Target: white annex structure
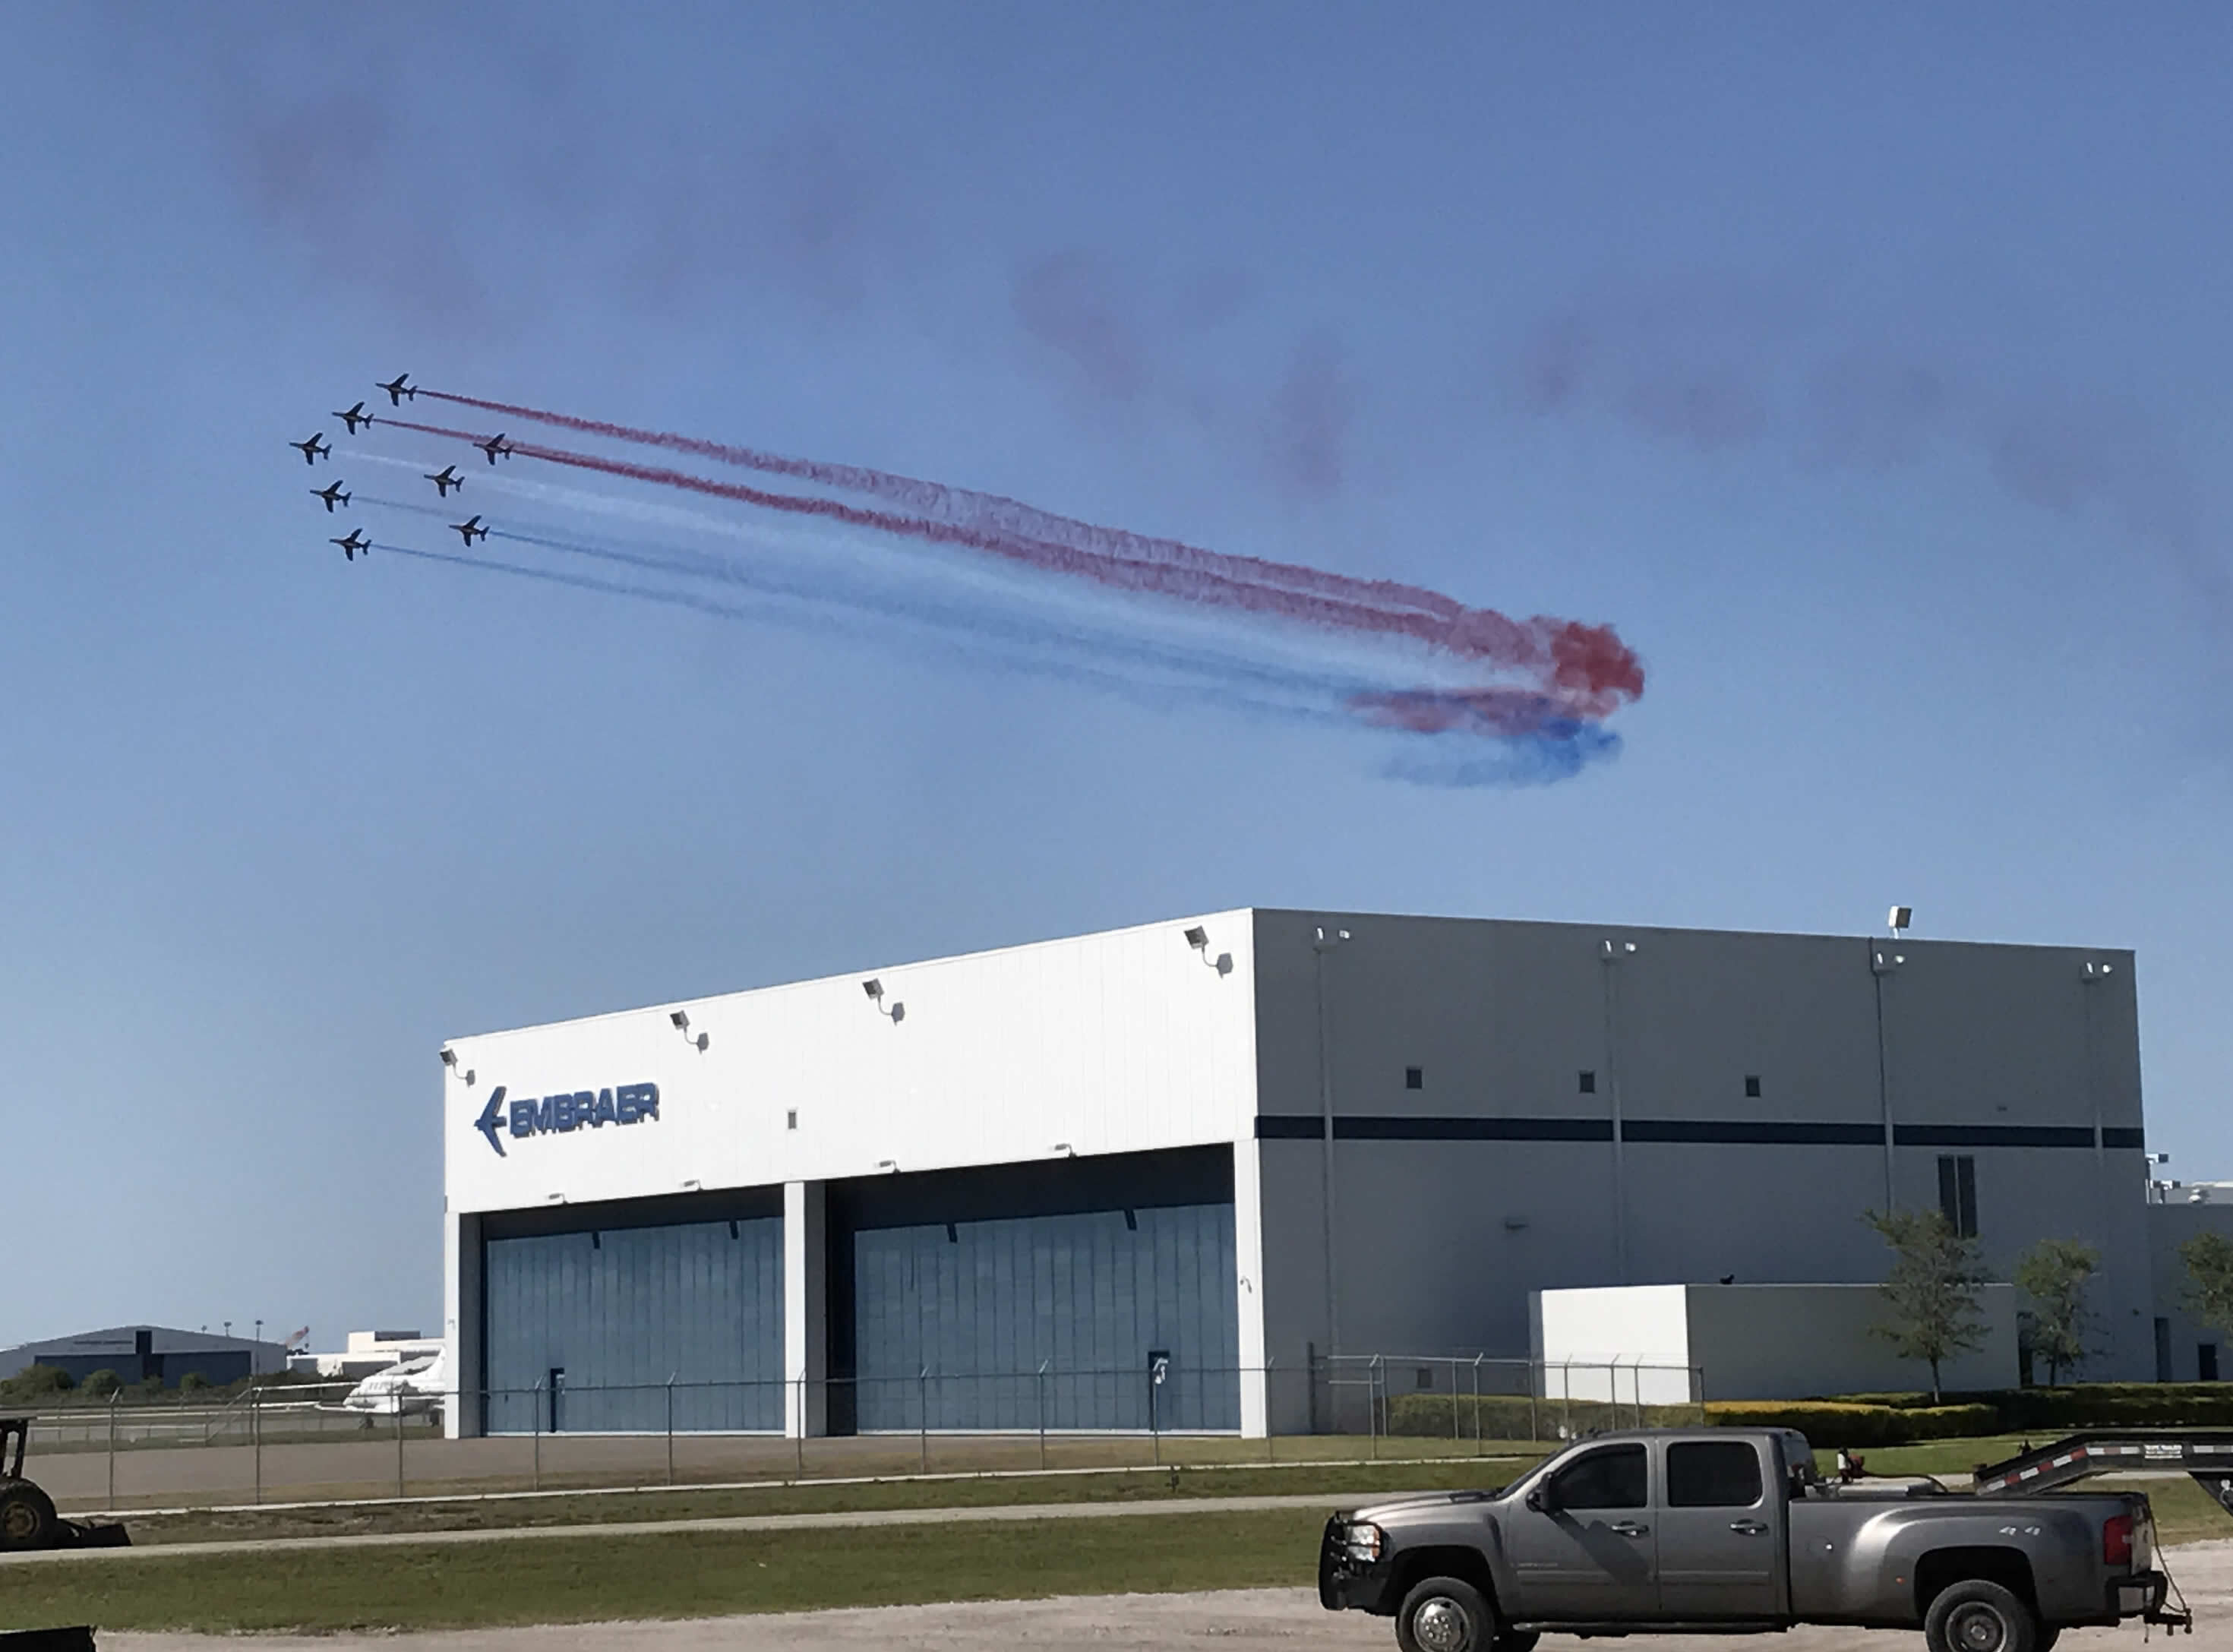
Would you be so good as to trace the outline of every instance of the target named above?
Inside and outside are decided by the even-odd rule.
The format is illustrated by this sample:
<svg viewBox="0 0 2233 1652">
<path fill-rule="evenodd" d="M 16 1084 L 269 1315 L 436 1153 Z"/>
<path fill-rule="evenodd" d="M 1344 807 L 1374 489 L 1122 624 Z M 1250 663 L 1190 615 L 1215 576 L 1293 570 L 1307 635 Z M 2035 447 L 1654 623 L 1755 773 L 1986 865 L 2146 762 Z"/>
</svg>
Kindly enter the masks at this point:
<svg viewBox="0 0 2233 1652">
<path fill-rule="evenodd" d="M 1893 1204 L 1942 1207 L 1999 1269 L 2040 1237 L 2079 1238 L 2101 1251 L 2106 1375 L 2145 1376 L 2154 1351 L 2132 959 L 2119 951 L 1242 909 L 453 1041 L 445 1048 L 446 1325 L 462 1397 L 445 1412 L 452 1431 L 677 1429 L 1304 1428 L 1319 1414 L 1325 1355 L 1528 1355 L 1535 1290 L 1709 1281 L 1872 1284 L 1886 1259 L 1861 1212 Z"/>
<path fill-rule="evenodd" d="M 1652 1404 L 1679 1404 L 1696 1400 L 1786 1400 L 1908 1390 L 1927 1386 L 1927 1369 L 1901 1359 L 1872 1329 L 1887 1317 L 1880 1292 L 1868 1285 L 1715 1284 L 1557 1289 L 1532 1292 L 1533 1354 L 1543 1364 L 1546 1395 Z M 1948 1392 L 2015 1389 L 2020 1381 L 2016 1293 L 2011 1285 L 1995 1283 L 1977 1291 L 1982 1339 L 1977 1349 L 1946 1362 L 1940 1374 Z"/>
</svg>

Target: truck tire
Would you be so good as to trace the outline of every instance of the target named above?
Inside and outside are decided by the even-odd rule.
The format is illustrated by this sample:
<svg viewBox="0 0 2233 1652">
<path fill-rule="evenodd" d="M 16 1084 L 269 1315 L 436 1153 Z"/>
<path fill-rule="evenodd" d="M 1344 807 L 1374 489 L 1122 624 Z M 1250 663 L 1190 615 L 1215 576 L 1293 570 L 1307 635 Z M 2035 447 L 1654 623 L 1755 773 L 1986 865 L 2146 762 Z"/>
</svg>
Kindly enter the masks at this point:
<svg viewBox="0 0 2233 1652">
<path fill-rule="evenodd" d="M 27 1480 L 0 1480 L 0 1551 L 44 1550 L 56 1545 L 58 1523 L 54 1503 L 40 1487 Z"/>
<path fill-rule="evenodd" d="M 1924 1619 L 1924 1631 L 1929 1652 L 2039 1652 L 2040 1628 L 2033 1610 L 2003 1585 L 1976 1578 L 1950 1584 L 1931 1601 Z"/>
<path fill-rule="evenodd" d="M 1396 1637 L 1401 1652 L 1492 1652 L 1497 1642 L 1495 1617 L 1485 1597 L 1473 1584 L 1448 1576 L 1423 1578 L 1407 1593 L 1396 1618 Z"/>
</svg>

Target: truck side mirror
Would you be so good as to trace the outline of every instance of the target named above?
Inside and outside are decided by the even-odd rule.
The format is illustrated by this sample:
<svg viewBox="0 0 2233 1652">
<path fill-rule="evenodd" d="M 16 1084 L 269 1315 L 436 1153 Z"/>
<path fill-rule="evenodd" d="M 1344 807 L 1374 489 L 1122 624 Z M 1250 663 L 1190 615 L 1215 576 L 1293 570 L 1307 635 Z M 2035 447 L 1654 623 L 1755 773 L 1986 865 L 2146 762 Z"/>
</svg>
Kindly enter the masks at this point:
<svg viewBox="0 0 2233 1652">
<path fill-rule="evenodd" d="M 1525 1506 L 1532 1511 L 1539 1512 L 1556 1512 L 1557 1501 L 1553 1489 L 1546 1483 L 1529 1490 L 1525 1498 Z"/>
</svg>

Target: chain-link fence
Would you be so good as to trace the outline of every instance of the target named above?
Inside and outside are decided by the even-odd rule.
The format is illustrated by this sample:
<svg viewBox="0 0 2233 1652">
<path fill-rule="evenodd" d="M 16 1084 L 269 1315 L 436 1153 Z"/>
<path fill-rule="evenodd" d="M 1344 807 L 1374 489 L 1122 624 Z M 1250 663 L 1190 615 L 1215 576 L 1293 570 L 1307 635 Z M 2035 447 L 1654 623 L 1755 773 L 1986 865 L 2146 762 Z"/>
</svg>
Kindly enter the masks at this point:
<svg viewBox="0 0 2233 1652">
<path fill-rule="evenodd" d="M 1519 1454 L 1601 1428 L 1701 1421 L 1701 1374 L 1663 1366 L 1539 1363 L 1481 1356 L 1368 1354 L 1253 1367 L 1198 1368 L 1161 1359 L 1143 1369 L 954 1373 L 783 1381 L 602 1385 L 566 1381 L 459 1392 L 264 1379 L 216 1401 L 54 1398 L 34 1415 L 29 1473 L 67 1507 L 79 1511 L 916 1475 L 1259 1466 L 1317 1460 Z"/>
</svg>

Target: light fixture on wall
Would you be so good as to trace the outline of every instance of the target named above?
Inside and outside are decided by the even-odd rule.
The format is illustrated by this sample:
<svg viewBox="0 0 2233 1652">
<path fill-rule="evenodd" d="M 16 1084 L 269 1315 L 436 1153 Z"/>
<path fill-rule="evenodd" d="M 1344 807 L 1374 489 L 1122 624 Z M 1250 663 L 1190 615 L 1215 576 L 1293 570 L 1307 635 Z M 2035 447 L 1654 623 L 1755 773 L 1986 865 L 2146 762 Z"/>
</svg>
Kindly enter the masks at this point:
<svg viewBox="0 0 2233 1652">
<path fill-rule="evenodd" d="M 690 1032 L 690 1021 L 687 1011 L 679 1010 L 670 1012 L 670 1022 L 695 1048 L 703 1053 L 709 1046 L 710 1039 L 708 1035 L 701 1031 L 693 1038 Z"/>
<path fill-rule="evenodd" d="M 1230 972 L 1234 967 L 1231 953 L 1221 953 L 1214 960 L 1208 953 L 1208 935 L 1205 927 L 1198 925 L 1188 927 L 1183 932 L 1183 937 L 1188 945 L 1200 954 L 1205 966 L 1212 968 L 1221 977 Z"/>
<path fill-rule="evenodd" d="M 1894 905 L 1889 908 L 1887 921 L 1890 933 L 1897 939 L 1910 928 L 1912 921 L 1912 907 L 1902 905 Z"/>
<path fill-rule="evenodd" d="M 1065 1141 L 1054 1144 L 1051 1150 L 1052 1153 L 1070 1157 L 1076 1157 L 1076 1150 L 1071 1143 Z"/>
<path fill-rule="evenodd" d="M 905 1007 L 902 1002 L 895 999 L 888 1008 L 884 1003 L 885 991 L 880 978 L 870 978 L 861 982 L 864 993 L 882 1014 L 896 1024 L 905 1018 Z"/>
<path fill-rule="evenodd" d="M 889 1159 L 877 1161 L 876 1167 L 876 1170 L 896 1174 L 899 1169 L 896 1161 Z"/>
<path fill-rule="evenodd" d="M 453 1050 L 446 1045 L 440 1050 L 440 1058 L 446 1069 L 456 1071 L 459 1065 L 459 1057 Z M 476 1073 L 469 1069 L 459 1074 L 463 1083 L 469 1087 L 476 1083 Z"/>
</svg>

